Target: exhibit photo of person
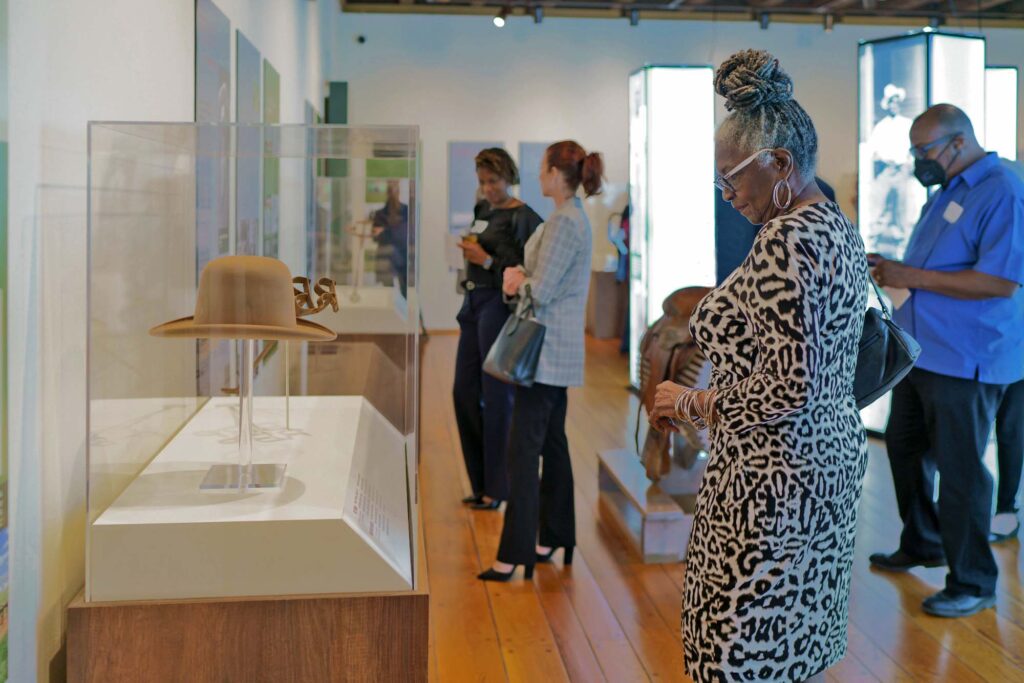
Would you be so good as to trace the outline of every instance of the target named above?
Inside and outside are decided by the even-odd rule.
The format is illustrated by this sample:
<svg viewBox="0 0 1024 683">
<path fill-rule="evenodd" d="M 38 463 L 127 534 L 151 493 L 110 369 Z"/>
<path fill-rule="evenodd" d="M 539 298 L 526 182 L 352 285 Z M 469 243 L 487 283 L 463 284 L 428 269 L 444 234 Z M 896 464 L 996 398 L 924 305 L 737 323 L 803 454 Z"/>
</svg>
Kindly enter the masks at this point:
<svg viewBox="0 0 1024 683">
<path fill-rule="evenodd" d="M 474 209 L 474 222 L 459 244 L 466 261 L 463 302 L 458 314 L 459 340 L 456 354 L 453 396 L 457 426 L 466 470 L 473 491 L 462 502 L 476 509 L 496 510 L 508 496 L 506 449 L 512 412 L 513 387 L 483 372 L 483 362 L 511 311 L 502 296 L 503 272 L 523 263 L 525 244 L 543 221 L 536 211 L 513 196 L 510 191 L 519 181 L 518 168 L 508 153 L 502 148 L 486 148 L 475 159 L 479 191 L 482 198 Z"/>
<path fill-rule="evenodd" d="M 927 198 L 927 192 L 913 179 L 913 162 L 907 142 L 913 118 L 927 107 L 925 84 L 921 78 L 925 56 L 925 42 L 918 42 L 884 41 L 864 46 L 862 54 L 861 77 L 860 200 L 859 220 L 865 243 L 870 251 L 882 254 L 889 258 L 900 258 L 922 206 Z"/>
<path fill-rule="evenodd" d="M 900 112 L 906 97 L 906 90 L 890 83 L 884 87 L 880 105 L 885 115 L 873 126 L 868 142 L 874 178 L 872 193 L 873 214 L 869 217 L 871 242 L 869 246 L 873 251 L 898 256 L 904 248 L 910 225 L 916 212 L 912 199 L 913 189 L 908 185 L 913 178 L 912 170 L 913 164 L 907 145 L 912 120 Z"/>
<path fill-rule="evenodd" d="M 948 566 L 944 589 L 923 601 L 924 612 L 939 617 L 965 617 L 995 606 L 998 568 L 989 544 L 994 485 L 985 463 L 985 452 L 995 419 L 1007 397 L 1007 388 L 1024 378 L 1024 292 L 1024 182 L 978 143 L 973 123 L 958 107 L 940 103 L 915 119 L 910 135 L 917 181 L 936 190 L 924 208 L 901 262 L 870 254 L 874 280 L 904 301 L 895 312 L 896 321 L 914 334 L 922 349 L 916 367 L 893 392 L 891 413 L 885 435 L 903 530 L 896 550 L 870 555 L 873 568 L 900 573 L 916 567 Z M 1004 414 L 1003 435 L 1024 416 Z M 940 480 L 936 499 L 935 472 Z"/>
<path fill-rule="evenodd" d="M 759 230 L 749 254 L 732 274 L 698 303 L 690 323 L 697 345 L 713 365 L 710 388 L 698 389 L 664 381 L 658 388 L 650 426 L 661 431 L 678 430 L 677 420 L 710 430 L 709 458 L 698 495 L 683 584 L 682 635 L 685 672 L 698 683 L 727 680 L 820 681 L 846 654 L 848 610 L 858 507 L 867 460 L 867 438 L 852 390 L 869 284 L 863 241 L 857 229 L 815 182 L 819 141 L 814 123 L 793 94 L 795 84 L 774 56 L 762 50 L 743 50 L 718 67 L 713 85 L 730 113 L 715 133 L 716 184 L 725 200 Z"/>
<path fill-rule="evenodd" d="M 535 318 L 545 329 L 532 386 L 516 385 L 507 456 L 510 488 L 496 560 L 491 567 L 478 575 L 482 581 L 510 581 L 518 565 L 524 568 L 524 578 L 531 579 L 535 564 L 552 561 L 554 553 L 561 547 L 564 565 L 571 565 L 576 541 L 574 484 L 566 426 L 569 388 L 584 385 L 585 321 L 594 237 L 579 194 L 590 197 L 601 192 L 604 172 L 603 157 L 570 139 L 550 145 L 544 156 L 539 174 L 543 196 L 553 199 L 555 210 L 526 243 L 523 265 L 505 269 L 502 290 L 508 298 L 533 307 Z M 543 477 L 537 472 L 543 461 Z"/>
</svg>

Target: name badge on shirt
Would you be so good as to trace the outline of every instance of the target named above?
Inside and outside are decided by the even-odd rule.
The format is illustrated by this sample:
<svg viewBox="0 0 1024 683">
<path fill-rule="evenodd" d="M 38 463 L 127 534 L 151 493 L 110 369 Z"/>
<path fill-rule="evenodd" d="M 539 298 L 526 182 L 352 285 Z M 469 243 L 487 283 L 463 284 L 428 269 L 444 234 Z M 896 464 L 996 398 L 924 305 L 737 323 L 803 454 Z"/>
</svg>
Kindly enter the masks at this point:
<svg viewBox="0 0 1024 683">
<path fill-rule="evenodd" d="M 490 222 L 482 220 L 476 220 L 473 224 L 470 231 L 471 234 L 482 234 L 487 228 Z"/>
<path fill-rule="evenodd" d="M 964 211 L 963 207 L 954 201 L 951 201 L 947 206 L 943 214 L 943 219 L 950 223 L 955 223 L 962 215 Z"/>
</svg>

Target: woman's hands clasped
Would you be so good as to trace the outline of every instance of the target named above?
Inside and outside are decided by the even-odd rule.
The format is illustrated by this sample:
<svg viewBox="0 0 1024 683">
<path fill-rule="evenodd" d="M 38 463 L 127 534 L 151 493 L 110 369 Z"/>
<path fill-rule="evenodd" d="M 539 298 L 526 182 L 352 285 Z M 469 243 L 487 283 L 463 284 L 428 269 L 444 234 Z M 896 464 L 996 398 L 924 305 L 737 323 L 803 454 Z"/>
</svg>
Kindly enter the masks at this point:
<svg viewBox="0 0 1024 683">
<path fill-rule="evenodd" d="M 686 420 L 700 427 L 710 424 L 714 417 L 714 392 L 685 387 L 670 381 L 665 381 L 657 386 L 654 406 L 648 417 L 651 427 L 661 432 L 673 431 L 678 433 L 679 429 L 674 420 Z"/>
<path fill-rule="evenodd" d="M 519 266 L 512 268 L 507 268 L 503 274 L 503 293 L 511 297 L 516 295 L 520 287 L 526 279 L 526 274 Z"/>
<path fill-rule="evenodd" d="M 681 394 L 689 389 L 673 382 L 665 381 L 658 385 L 656 389 L 654 408 L 648 416 L 650 426 L 660 432 L 670 431 L 677 432 L 680 430 L 673 421 L 677 419 L 676 408 L 676 403 Z"/>
</svg>

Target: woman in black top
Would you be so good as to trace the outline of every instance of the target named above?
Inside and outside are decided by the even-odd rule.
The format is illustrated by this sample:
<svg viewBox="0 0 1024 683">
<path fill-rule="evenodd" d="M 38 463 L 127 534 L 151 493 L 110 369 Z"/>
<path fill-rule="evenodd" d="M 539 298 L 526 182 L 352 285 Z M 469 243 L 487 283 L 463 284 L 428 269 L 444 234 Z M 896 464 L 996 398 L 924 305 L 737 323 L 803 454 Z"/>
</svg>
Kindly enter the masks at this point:
<svg viewBox="0 0 1024 683">
<path fill-rule="evenodd" d="M 505 454 L 512 408 L 513 387 L 484 373 L 482 369 L 483 361 L 510 313 L 502 297 L 503 270 L 522 264 L 524 245 L 543 219 L 528 206 L 509 194 L 510 187 L 519 183 L 516 165 L 505 150 L 498 148 L 484 149 L 476 158 L 476 170 L 483 199 L 474 209 L 474 225 L 460 245 L 467 261 L 464 303 L 457 317 L 460 327 L 453 396 L 462 449 L 473 494 L 462 501 L 477 509 L 496 509 L 509 493 Z"/>
</svg>

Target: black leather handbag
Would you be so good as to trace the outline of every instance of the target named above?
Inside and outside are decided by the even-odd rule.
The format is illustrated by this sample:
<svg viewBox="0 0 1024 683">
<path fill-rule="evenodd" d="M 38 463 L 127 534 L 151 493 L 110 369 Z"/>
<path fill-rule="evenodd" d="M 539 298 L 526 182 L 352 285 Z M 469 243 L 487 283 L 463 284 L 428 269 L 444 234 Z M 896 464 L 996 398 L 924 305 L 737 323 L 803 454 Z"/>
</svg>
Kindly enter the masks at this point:
<svg viewBox="0 0 1024 683">
<path fill-rule="evenodd" d="M 877 284 L 870 279 L 881 309 L 869 308 L 865 314 L 863 331 L 860 343 L 854 383 L 854 393 L 858 408 L 864 408 L 892 389 L 910 372 L 922 350 L 916 340 L 894 322 Z"/>
<path fill-rule="evenodd" d="M 489 351 L 483 365 L 483 370 L 490 375 L 508 383 L 529 387 L 534 383 L 539 359 L 544 339 L 546 327 L 535 319 L 533 300 L 530 286 L 526 284 L 524 300 L 515 313 L 509 317 Z"/>
</svg>

